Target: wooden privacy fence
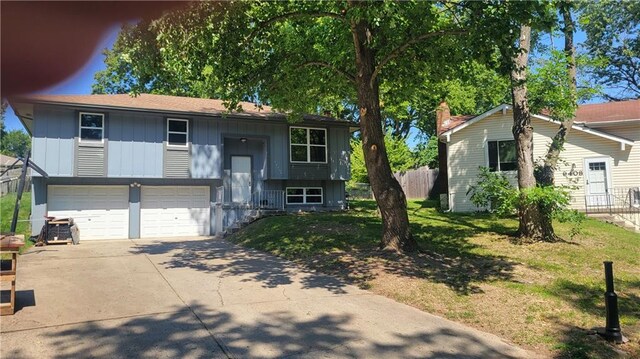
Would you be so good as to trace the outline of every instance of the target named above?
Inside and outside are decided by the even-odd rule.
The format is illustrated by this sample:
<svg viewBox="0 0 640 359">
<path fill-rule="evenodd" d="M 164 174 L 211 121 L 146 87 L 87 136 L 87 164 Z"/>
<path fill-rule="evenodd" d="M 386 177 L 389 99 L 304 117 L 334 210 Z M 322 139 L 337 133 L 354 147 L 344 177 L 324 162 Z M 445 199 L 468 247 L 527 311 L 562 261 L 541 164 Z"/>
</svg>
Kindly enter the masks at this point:
<svg viewBox="0 0 640 359">
<path fill-rule="evenodd" d="M 430 169 L 426 166 L 404 172 L 396 172 L 394 175 L 402 187 L 407 198 L 412 199 L 424 199 L 428 198 L 434 186 L 434 184 L 438 174 L 438 169 Z"/>
<path fill-rule="evenodd" d="M 20 179 L 19 177 L 4 177 L 0 179 L 0 196 L 3 196 L 9 193 L 14 193 L 18 191 L 18 187 Z M 30 191 L 31 183 L 31 177 L 27 176 L 25 180 L 25 192 Z"/>
</svg>

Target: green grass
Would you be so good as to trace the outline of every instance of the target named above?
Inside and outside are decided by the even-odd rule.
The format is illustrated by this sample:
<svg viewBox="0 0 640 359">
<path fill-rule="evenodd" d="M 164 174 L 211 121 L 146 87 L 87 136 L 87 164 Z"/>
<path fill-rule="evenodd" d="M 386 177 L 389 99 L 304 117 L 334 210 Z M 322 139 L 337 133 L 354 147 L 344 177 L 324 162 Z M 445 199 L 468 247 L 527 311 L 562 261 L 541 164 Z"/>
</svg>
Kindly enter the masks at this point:
<svg viewBox="0 0 640 359">
<path fill-rule="evenodd" d="M 640 235 L 596 220 L 588 219 L 582 225 L 583 233 L 572 240 L 554 243 L 519 244 L 513 236 L 517 228 L 516 219 L 501 219 L 485 214 L 459 214 L 438 212 L 431 201 L 412 201 L 408 208 L 412 231 L 422 249 L 421 253 L 404 256 L 377 251 L 381 228 L 374 201 L 354 201 L 352 210 L 348 212 L 301 214 L 267 218 L 259 221 L 232 236 L 231 240 L 246 246 L 270 252 L 324 272 L 339 276 L 361 287 L 427 311 L 494 333 L 518 344 L 547 355 L 564 358 L 597 358 L 618 356 L 611 346 L 589 334 L 592 327 L 604 326 L 604 287 L 603 260 L 613 260 L 623 332 L 632 342 L 620 348 L 640 358 Z M 570 225 L 555 223 L 556 231 L 562 238 L 569 238 Z"/>
<path fill-rule="evenodd" d="M 34 243 L 28 240 L 31 234 L 31 226 L 29 221 L 31 209 L 31 192 L 26 192 L 22 194 L 21 203 L 16 231 L 17 234 L 23 234 L 25 237 L 25 245 L 21 248 L 20 253 L 23 253 Z M 17 197 L 16 193 L 10 193 L 0 198 L 0 232 L 5 233 L 9 232 L 15 206 L 16 197 Z"/>
</svg>

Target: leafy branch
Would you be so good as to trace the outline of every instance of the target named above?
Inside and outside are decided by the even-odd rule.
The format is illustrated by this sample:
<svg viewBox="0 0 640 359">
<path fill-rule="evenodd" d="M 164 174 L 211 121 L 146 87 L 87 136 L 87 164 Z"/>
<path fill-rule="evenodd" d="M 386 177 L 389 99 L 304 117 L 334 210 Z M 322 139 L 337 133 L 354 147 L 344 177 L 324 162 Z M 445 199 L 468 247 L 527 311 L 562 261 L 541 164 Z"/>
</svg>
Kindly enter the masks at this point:
<svg viewBox="0 0 640 359">
<path fill-rule="evenodd" d="M 370 81 L 370 86 L 374 86 L 373 85 L 379 73 L 386 64 L 392 60 L 396 58 L 403 52 L 411 46 L 424 40 L 433 37 L 449 35 L 463 35 L 469 32 L 465 30 L 440 30 L 442 31 L 437 31 L 423 34 L 410 39 L 401 45 L 392 50 L 375 68 Z"/>
<path fill-rule="evenodd" d="M 320 61 L 308 61 L 298 66 L 298 68 L 301 68 L 311 66 L 318 66 L 330 69 L 331 70 L 346 78 L 349 81 L 354 84 L 355 84 L 355 76 L 352 75 L 345 71 L 341 70 L 330 64 L 326 62 Z"/>
</svg>

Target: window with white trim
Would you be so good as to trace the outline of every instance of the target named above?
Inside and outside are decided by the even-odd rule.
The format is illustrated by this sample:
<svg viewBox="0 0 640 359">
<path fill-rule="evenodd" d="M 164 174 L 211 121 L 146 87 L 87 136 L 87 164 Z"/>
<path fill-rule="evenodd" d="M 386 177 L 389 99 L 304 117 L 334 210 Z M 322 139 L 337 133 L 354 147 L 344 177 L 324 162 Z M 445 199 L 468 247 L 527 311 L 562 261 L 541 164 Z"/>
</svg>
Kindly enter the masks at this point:
<svg viewBox="0 0 640 359">
<path fill-rule="evenodd" d="M 79 115 L 79 138 L 80 142 L 102 142 L 104 137 L 104 114 L 96 113 L 91 113 L 81 112 Z"/>
<path fill-rule="evenodd" d="M 290 161 L 297 163 L 327 163 L 327 130 L 320 128 L 290 127 Z"/>
<path fill-rule="evenodd" d="M 320 187 L 286 187 L 286 204 L 323 204 L 323 189 Z"/>
<path fill-rule="evenodd" d="M 184 119 L 167 119 L 167 143 L 169 146 L 184 147 L 188 146 L 188 120 Z"/>
<path fill-rule="evenodd" d="M 488 141 L 489 170 L 493 172 L 500 171 L 513 171 L 517 170 L 517 160 L 516 149 L 514 140 L 505 140 L 503 141 Z"/>
</svg>

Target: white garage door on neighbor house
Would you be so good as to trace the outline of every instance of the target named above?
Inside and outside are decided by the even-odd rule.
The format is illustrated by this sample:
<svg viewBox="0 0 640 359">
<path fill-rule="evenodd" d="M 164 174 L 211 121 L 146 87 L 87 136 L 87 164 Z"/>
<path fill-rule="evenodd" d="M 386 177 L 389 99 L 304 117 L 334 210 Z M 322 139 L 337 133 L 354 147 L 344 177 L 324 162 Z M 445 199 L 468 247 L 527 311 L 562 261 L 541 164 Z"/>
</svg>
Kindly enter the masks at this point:
<svg viewBox="0 0 640 359">
<path fill-rule="evenodd" d="M 210 191 L 208 186 L 142 186 L 141 198 L 140 229 L 141 238 L 209 235 L 210 229 Z"/>
<path fill-rule="evenodd" d="M 53 185 L 48 187 L 48 215 L 60 218 L 73 218 L 80 231 L 80 240 L 103 239 L 117 239 L 128 238 L 129 228 L 129 186 L 75 186 Z"/>
</svg>

